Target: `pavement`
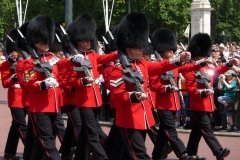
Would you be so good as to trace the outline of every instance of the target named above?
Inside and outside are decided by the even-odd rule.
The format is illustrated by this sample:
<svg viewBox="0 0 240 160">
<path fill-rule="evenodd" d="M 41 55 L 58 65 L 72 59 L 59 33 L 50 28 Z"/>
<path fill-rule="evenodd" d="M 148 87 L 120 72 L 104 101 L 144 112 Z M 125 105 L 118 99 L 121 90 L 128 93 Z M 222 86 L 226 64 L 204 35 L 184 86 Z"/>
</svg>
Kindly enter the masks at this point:
<svg viewBox="0 0 240 160">
<path fill-rule="evenodd" d="M 11 125 L 11 120 L 12 120 L 10 111 L 8 107 L 7 106 L 7 90 L 2 88 L 1 84 L 0 87 L 0 139 L 0 160 L 3 160 L 4 150 L 10 125 Z M 239 150 L 240 146 L 240 133 L 233 132 L 219 131 L 218 132 L 214 132 L 219 142 L 223 147 L 223 148 L 227 147 L 231 149 L 231 151 L 230 155 L 226 158 L 223 160 L 240 160 L 240 154 Z M 215 160 L 215 158 L 212 153 L 204 139 L 202 138 L 199 144 L 198 153 L 199 156 L 208 158 L 206 159 L 208 160 Z M 185 146 L 187 146 L 189 135 L 190 130 L 186 130 L 181 128 L 178 129 L 178 135 L 180 139 L 181 139 Z M 109 133 L 110 127 L 112 123 L 112 121 L 100 121 L 103 131 L 107 134 Z M 150 156 L 154 146 L 148 136 L 147 135 L 145 143 L 147 151 L 148 155 L 149 154 Z M 18 147 L 17 152 L 18 155 L 22 155 L 24 146 L 23 145 L 20 139 Z M 167 160 L 178 160 L 175 155 L 173 151 L 168 157 Z M 58 139 L 56 141 L 56 147 L 58 148 L 60 147 L 60 143 Z M 66 119 L 65 121 L 64 120 L 66 126 Z"/>
</svg>

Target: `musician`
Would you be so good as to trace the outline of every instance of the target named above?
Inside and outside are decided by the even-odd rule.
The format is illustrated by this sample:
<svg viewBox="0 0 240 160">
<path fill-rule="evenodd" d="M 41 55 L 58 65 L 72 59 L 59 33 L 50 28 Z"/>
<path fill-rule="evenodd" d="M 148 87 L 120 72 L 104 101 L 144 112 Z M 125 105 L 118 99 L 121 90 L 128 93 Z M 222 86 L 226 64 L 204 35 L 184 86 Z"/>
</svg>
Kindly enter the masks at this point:
<svg viewBox="0 0 240 160">
<path fill-rule="evenodd" d="M 121 153 L 120 160 L 127 160 L 125 159 L 134 160 L 136 159 L 141 160 L 150 160 L 149 154 L 147 156 L 145 144 L 146 130 L 153 126 L 155 123 L 152 112 L 152 108 L 149 97 L 147 93 L 148 89 L 148 76 L 158 75 L 167 71 L 175 68 L 181 63 L 186 60 L 190 58 L 190 56 L 186 54 L 182 54 L 178 59 L 170 59 L 160 62 L 149 62 L 143 59 L 142 56 L 143 48 L 147 46 L 148 42 L 149 30 L 149 23 L 145 15 L 137 12 L 134 12 L 129 14 L 123 18 L 118 26 L 118 30 L 116 43 L 118 52 L 122 53 L 122 57 L 126 55 L 134 72 L 132 72 L 132 75 L 137 73 L 141 75 L 141 80 L 144 80 L 143 84 L 138 83 L 136 84 L 130 81 L 126 81 L 122 76 L 129 76 L 129 74 L 124 75 L 123 70 L 126 66 L 123 66 L 124 63 L 120 65 L 113 68 L 110 79 L 111 93 L 113 97 L 116 108 L 116 124 L 119 128 L 123 142 L 123 147 Z M 142 90 L 140 86 L 142 86 Z"/>
<path fill-rule="evenodd" d="M 186 80 L 186 84 L 190 98 L 190 108 L 192 111 L 195 119 L 192 131 L 191 131 L 189 139 L 187 146 L 187 151 L 189 155 L 197 155 L 198 147 L 201 137 L 203 137 L 213 154 L 217 160 L 222 160 L 230 154 L 230 150 L 227 148 L 223 149 L 221 145 L 214 135 L 213 131 L 212 131 L 208 115 L 214 111 L 214 100 L 213 96 L 214 92 L 212 88 L 213 84 L 213 77 L 223 73 L 230 69 L 237 61 L 234 57 L 225 65 L 220 66 L 215 68 L 212 68 L 207 65 L 196 72 L 197 71 L 187 72 L 184 75 Z M 209 35 L 203 33 L 199 33 L 194 35 L 191 40 L 189 46 L 188 51 L 191 52 L 193 60 L 197 61 L 203 58 L 210 56 L 211 48 L 211 39 Z"/>
</svg>

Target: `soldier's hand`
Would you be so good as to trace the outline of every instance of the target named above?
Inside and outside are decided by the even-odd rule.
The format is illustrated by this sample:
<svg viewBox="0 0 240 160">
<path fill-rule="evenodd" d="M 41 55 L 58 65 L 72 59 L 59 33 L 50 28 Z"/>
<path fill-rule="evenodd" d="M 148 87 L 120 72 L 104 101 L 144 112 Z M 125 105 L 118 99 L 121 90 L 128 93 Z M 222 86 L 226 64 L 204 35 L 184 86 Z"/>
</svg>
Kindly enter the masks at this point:
<svg viewBox="0 0 240 160">
<path fill-rule="evenodd" d="M 181 63 L 185 62 L 189 62 L 191 58 L 191 56 L 190 52 L 183 52 L 181 53 L 180 54 L 180 61 Z"/>
<path fill-rule="evenodd" d="M 211 95 L 215 93 L 214 92 L 212 89 L 206 89 L 206 93 L 207 95 Z"/>
<path fill-rule="evenodd" d="M 236 58 L 232 58 L 229 62 L 229 64 L 233 65 L 237 65 L 239 60 Z"/>
<path fill-rule="evenodd" d="M 170 88 L 172 92 L 176 92 L 180 90 L 176 87 L 175 86 L 171 86 L 171 88 Z"/>
<path fill-rule="evenodd" d="M 136 98 L 140 101 L 143 101 L 147 99 L 148 97 L 148 95 L 144 93 L 139 92 L 135 92 L 135 94 Z"/>
<path fill-rule="evenodd" d="M 87 84 L 92 84 L 94 81 L 95 80 L 91 77 L 85 77 L 84 80 Z"/>
</svg>

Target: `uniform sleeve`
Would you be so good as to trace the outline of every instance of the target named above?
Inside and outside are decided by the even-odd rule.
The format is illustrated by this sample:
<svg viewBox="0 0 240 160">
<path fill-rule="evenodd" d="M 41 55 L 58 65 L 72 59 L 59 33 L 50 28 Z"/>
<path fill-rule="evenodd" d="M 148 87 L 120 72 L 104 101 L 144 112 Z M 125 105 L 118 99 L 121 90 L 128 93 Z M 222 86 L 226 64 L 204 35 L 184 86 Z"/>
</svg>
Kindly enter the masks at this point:
<svg viewBox="0 0 240 160">
<path fill-rule="evenodd" d="M 178 70 L 179 73 L 188 72 L 198 70 L 203 67 L 199 64 L 195 64 L 197 63 L 195 61 L 194 63 L 186 64 L 182 66 L 179 67 Z"/>
<path fill-rule="evenodd" d="M 16 69 L 18 81 L 21 87 L 21 88 L 25 88 L 24 84 L 23 73 L 23 68 L 24 60 L 19 60 L 17 64 Z"/>
<path fill-rule="evenodd" d="M 113 67 L 113 65 L 108 65 L 108 67 L 103 70 L 102 74 L 104 79 L 105 85 L 108 90 L 110 90 L 110 78 L 109 80 Z"/>
<path fill-rule="evenodd" d="M 77 88 L 85 86 L 87 86 L 87 84 L 85 83 L 83 78 L 78 78 L 77 76 L 77 72 L 73 70 L 72 71 L 72 67 L 68 73 L 67 72 L 67 77 L 66 82 L 68 82 L 68 85 L 72 88 Z"/>
<path fill-rule="evenodd" d="M 179 66 L 175 64 L 177 63 L 171 63 L 170 59 L 166 59 L 168 60 L 164 60 L 159 62 L 152 62 L 146 61 L 147 66 L 148 70 L 149 77 L 150 76 L 159 75 L 166 72 L 170 70 L 172 70 L 178 67 Z"/>
<path fill-rule="evenodd" d="M 119 57 L 117 53 L 115 52 L 117 51 L 113 52 L 109 54 L 100 55 L 95 53 L 94 55 L 96 56 L 97 64 L 102 64 L 109 63 L 118 59 L 119 59 Z"/>
<path fill-rule="evenodd" d="M 1 72 L 2 80 L 2 86 L 5 88 L 9 88 L 11 87 L 16 83 L 14 82 L 10 79 L 11 75 L 10 70 L 6 70 Z"/>
<path fill-rule="evenodd" d="M 15 61 L 12 61 L 9 57 L 7 60 L 3 62 L 0 66 L 0 71 L 5 71 L 9 69 L 10 69 L 10 68 L 14 62 Z"/>
<path fill-rule="evenodd" d="M 156 76 L 152 76 L 149 78 L 149 82 L 150 90 L 155 92 L 159 94 L 162 94 L 171 93 L 170 86 L 171 85 L 163 85 L 161 84 L 159 76 L 154 75 Z"/>
<path fill-rule="evenodd" d="M 224 73 L 230 69 L 232 67 L 230 67 L 226 65 L 222 65 L 222 66 L 217 67 L 212 70 L 214 70 L 214 74 L 215 76 L 219 76 L 219 75 Z"/>
<path fill-rule="evenodd" d="M 128 92 L 127 93 L 126 88 L 123 78 L 122 79 L 123 75 L 121 69 L 117 67 L 113 67 L 115 68 L 113 69 L 110 78 L 110 90 L 113 99 L 117 100 L 117 103 L 121 103 L 122 108 L 123 107 L 127 107 L 131 106 L 132 103 L 138 103 L 141 101 L 137 101 L 134 92 Z"/>
<path fill-rule="evenodd" d="M 205 91 L 206 90 L 202 89 L 201 90 L 197 88 L 197 82 L 195 81 L 195 77 L 194 73 L 196 72 L 191 71 L 193 72 L 188 72 L 182 75 L 185 77 L 186 81 L 186 85 L 188 92 L 190 96 L 205 98 L 208 97 L 208 96 Z"/>
</svg>

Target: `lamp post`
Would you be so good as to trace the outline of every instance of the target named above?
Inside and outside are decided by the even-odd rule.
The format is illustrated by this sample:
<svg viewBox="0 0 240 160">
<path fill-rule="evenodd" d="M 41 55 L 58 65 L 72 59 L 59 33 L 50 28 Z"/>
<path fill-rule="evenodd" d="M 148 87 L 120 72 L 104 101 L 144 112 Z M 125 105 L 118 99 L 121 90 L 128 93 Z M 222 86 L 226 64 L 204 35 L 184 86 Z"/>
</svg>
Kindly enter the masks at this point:
<svg viewBox="0 0 240 160">
<path fill-rule="evenodd" d="M 132 12 L 131 11 L 130 2 L 130 0 L 128 0 L 128 13 Z"/>
</svg>

